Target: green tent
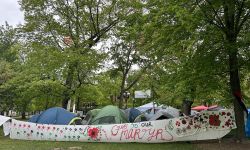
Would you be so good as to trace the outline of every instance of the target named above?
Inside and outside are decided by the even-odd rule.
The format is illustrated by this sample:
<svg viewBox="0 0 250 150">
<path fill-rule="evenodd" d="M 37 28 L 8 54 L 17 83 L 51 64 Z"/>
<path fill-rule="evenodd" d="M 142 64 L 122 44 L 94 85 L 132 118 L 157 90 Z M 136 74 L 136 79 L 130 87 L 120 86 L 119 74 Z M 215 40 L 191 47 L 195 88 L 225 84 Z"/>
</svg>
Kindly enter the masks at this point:
<svg viewBox="0 0 250 150">
<path fill-rule="evenodd" d="M 106 124 L 114 124 L 127 123 L 129 122 L 127 118 L 126 118 L 124 113 L 116 106 L 108 105 L 101 109 L 95 117 L 93 117 L 89 123 L 89 124 L 93 125 Z"/>
<path fill-rule="evenodd" d="M 82 122 L 83 125 L 89 124 L 92 119 L 96 116 L 101 109 L 92 109 L 94 110 L 89 110 L 86 115 L 86 116 Z"/>
</svg>

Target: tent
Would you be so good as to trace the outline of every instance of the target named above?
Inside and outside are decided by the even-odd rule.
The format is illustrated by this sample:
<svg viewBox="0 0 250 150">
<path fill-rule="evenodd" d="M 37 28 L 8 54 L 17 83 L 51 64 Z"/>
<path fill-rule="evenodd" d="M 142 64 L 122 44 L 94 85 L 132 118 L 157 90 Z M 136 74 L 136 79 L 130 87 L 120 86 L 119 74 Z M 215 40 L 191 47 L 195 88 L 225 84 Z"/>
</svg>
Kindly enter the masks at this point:
<svg viewBox="0 0 250 150">
<path fill-rule="evenodd" d="M 145 112 L 154 108 L 157 109 L 157 103 L 153 102 L 149 102 L 151 103 L 148 103 L 144 105 L 137 107 L 138 110 L 142 112 Z"/>
<path fill-rule="evenodd" d="M 199 105 L 201 106 L 197 106 L 190 109 L 198 111 L 207 110 L 209 107 L 203 105 Z"/>
<path fill-rule="evenodd" d="M 226 109 L 224 107 L 216 105 L 214 105 L 209 107 L 208 106 L 208 110 L 213 111 L 217 111 L 222 109 Z"/>
<path fill-rule="evenodd" d="M 92 109 L 94 110 L 89 110 L 86 115 L 86 116 L 82 122 L 83 125 L 89 124 L 89 123 L 92 119 L 93 118 L 98 114 L 101 109 Z"/>
<path fill-rule="evenodd" d="M 165 112 L 166 112 L 172 116 L 175 117 L 179 117 L 180 115 L 180 110 L 170 106 L 162 106 L 162 110 Z"/>
<path fill-rule="evenodd" d="M 250 137 L 250 109 L 248 109 L 248 114 L 247 119 L 245 125 L 246 123 L 245 128 L 245 132 L 247 137 Z"/>
<path fill-rule="evenodd" d="M 58 107 L 52 107 L 54 108 L 50 108 L 44 111 L 40 114 L 32 116 L 28 121 L 30 122 L 44 124 L 48 124 L 65 125 L 72 124 L 74 122 L 78 120 L 80 120 L 80 118 L 78 118 L 76 114 L 70 112 L 62 108 Z"/>
<path fill-rule="evenodd" d="M 129 108 L 125 110 L 125 114 L 129 121 L 130 122 L 135 122 L 133 121 L 137 118 L 136 117 L 140 115 L 141 113 L 138 109 L 134 108 Z"/>
<path fill-rule="evenodd" d="M 170 114 L 175 117 L 179 117 L 180 111 L 177 109 L 173 107 L 169 106 L 161 105 L 157 105 L 156 102 L 152 102 L 138 107 L 136 108 L 139 110 L 143 113 L 145 112 L 146 114 L 150 114 L 146 116 L 150 116 L 151 113 L 151 117 L 155 114 L 160 110 L 164 109 Z"/>
<path fill-rule="evenodd" d="M 160 110 L 149 119 L 149 121 L 160 120 L 174 118 L 174 116 L 170 114 L 167 110 L 163 109 Z"/>
<path fill-rule="evenodd" d="M 154 116 L 156 116 L 154 115 L 158 113 L 156 112 L 163 110 L 163 111 L 168 113 L 170 115 L 174 117 L 179 117 L 180 113 L 181 112 L 177 109 L 173 107 L 169 106 L 162 105 L 158 106 L 157 106 L 155 102 L 153 102 L 137 107 L 138 111 L 139 110 L 143 113 L 145 113 L 145 118 L 146 116 L 147 120 L 149 120 Z"/>
<path fill-rule="evenodd" d="M 109 105 L 107 106 L 106 106 L 100 110 L 96 116 L 91 119 L 89 123 L 90 125 L 107 124 L 114 124 L 127 123 L 129 122 L 124 113 L 116 106 Z"/>
<path fill-rule="evenodd" d="M 137 122 L 141 122 L 148 121 L 145 115 L 146 114 L 141 113 L 143 114 L 141 114 L 134 119 L 135 124 Z"/>
</svg>

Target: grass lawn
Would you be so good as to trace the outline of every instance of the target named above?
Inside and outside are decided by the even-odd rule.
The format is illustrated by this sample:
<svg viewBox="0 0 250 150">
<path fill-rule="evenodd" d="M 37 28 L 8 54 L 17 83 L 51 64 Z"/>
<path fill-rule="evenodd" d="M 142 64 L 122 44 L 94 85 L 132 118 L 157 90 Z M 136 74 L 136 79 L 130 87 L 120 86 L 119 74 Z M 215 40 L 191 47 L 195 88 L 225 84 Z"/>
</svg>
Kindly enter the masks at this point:
<svg viewBox="0 0 250 150">
<path fill-rule="evenodd" d="M 164 150 L 162 149 L 169 150 L 199 150 L 196 146 L 195 144 L 191 144 L 182 142 L 174 143 L 154 144 L 150 144 L 130 143 L 95 143 L 75 142 L 60 142 L 40 141 L 34 141 L 14 140 L 10 139 L 9 136 L 5 137 L 3 136 L 3 132 L 1 128 L 0 129 L 0 150 L 52 150 L 55 148 L 66 150 L 70 148 L 71 147 L 80 147 L 84 150 Z"/>
</svg>

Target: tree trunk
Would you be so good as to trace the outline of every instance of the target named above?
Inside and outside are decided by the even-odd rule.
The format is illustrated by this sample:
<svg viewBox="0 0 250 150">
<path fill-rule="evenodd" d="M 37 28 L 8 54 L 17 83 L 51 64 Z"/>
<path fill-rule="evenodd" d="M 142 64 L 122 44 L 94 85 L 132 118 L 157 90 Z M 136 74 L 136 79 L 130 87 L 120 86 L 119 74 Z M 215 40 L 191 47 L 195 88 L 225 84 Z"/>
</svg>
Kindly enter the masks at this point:
<svg viewBox="0 0 250 150">
<path fill-rule="evenodd" d="M 80 109 L 80 99 L 81 98 L 77 97 L 76 109 L 79 111 Z"/>
<path fill-rule="evenodd" d="M 125 86 L 126 78 L 127 74 L 124 73 L 122 79 L 121 87 L 120 88 L 119 101 L 119 108 L 122 108 L 123 104 L 124 96 L 123 95 L 125 91 Z"/>
<path fill-rule="evenodd" d="M 182 108 L 182 112 L 186 115 L 188 116 L 191 115 L 191 107 L 193 103 L 193 101 L 187 100 L 183 100 Z"/>
<path fill-rule="evenodd" d="M 25 112 L 24 110 L 21 114 L 21 118 L 24 119 L 26 119 Z"/>
<path fill-rule="evenodd" d="M 64 99 L 62 101 L 62 108 L 67 109 L 67 105 L 69 100 L 70 100 L 69 92 L 68 89 L 64 92 Z"/>
<path fill-rule="evenodd" d="M 49 104 L 48 95 L 45 103 L 45 110 L 47 110 L 49 106 Z"/>
<path fill-rule="evenodd" d="M 65 82 L 66 89 L 63 94 L 64 94 L 64 99 L 62 101 L 62 107 L 65 109 L 67 109 L 67 105 L 69 100 L 70 100 L 70 93 L 72 89 L 73 77 L 74 72 L 76 64 L 77 63 L 73 63 L 69 65 L 68 74 L 67 73 L 66 84 Z"/>
<path fill-rule="evenodd" d="M 121 93 L 119 95 L 119 108 L 122 108 L 123 104 L 124 97 L 123 96 L 123 91 L 121 91 Z"/>
<path fill-rule="evenodd" d="M 237 12 L 236 7 L 236 1 L 230 0 L 224 2 L 224 13 L 225 28 L 224 32 L 226 38 L 225 45 L 224 45 L 228 52 L 229 60 L 229 68 L 230 82 L 230 86 L 232 94 L 234 97 L 233 101 L 234 107 L 235 116 L 237 128 L 236 137 L 239 140 L 245 138 L 245 134 L 244 113 L 244 104 L 243 104 L 241 96 L 237 98 L 237 95 L 241 95 L 241 90 L 239 74 L 238 58 L 237 37 L 238 31 L 241 30 L 237 28 L 237 21 L 235 17 Z"/>
<path fill-rule="evenodd" d="M 245 138 L 245 131 L 244 114 L 244 110 L 242 106 L 241 106 L 239 101 L 242 99 L 238 99 L 236 95 L 234 94 L 238 93 L 241 93 L 240 81 L 239 76 L 238 62 L 237 57 L 237 52 L 233 52 L 229 54 L 229 58 L 230 74 L 230 84 L 232 95 L 234 95 L 234 100 L 233 100 L 235 116 L 236 120 L 237 129 L 236 138 L 240 140 L 244 138 Z"/>
</svg>

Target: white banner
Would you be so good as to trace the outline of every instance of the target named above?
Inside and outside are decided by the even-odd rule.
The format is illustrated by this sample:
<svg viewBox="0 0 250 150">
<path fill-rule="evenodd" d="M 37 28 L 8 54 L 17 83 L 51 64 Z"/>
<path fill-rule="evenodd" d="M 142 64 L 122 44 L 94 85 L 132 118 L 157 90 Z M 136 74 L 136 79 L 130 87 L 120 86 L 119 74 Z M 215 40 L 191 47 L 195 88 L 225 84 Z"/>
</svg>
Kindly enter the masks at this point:
<svg viewBox="0 0 250 150">
<path fill-rule="evenodd" d="M 151 98 L 151 90 L 147 90 L 145 91 L 135 91 L 135 98 Z"/>
<path fill-rule="evenodd" d="M 181 141 L 206 140 L 211 139 L 217 139 L 222 137 L 229 133 L 231 129 L 236 128 L 235 122 L 234 115 L 230 110 L 222 111 L 205 111 L 192 117 L 182 117 L 164 120 L 153 121 L 134 123 L 103 125 L 56 125 L 38 124 L 20 121 L 12 119 L 11 126 L 10 139 L 36 140 L 63 141 L 71 141 L 94 142 L 131 142 L 154 143 L 166 142 Z"/>
</svg>

